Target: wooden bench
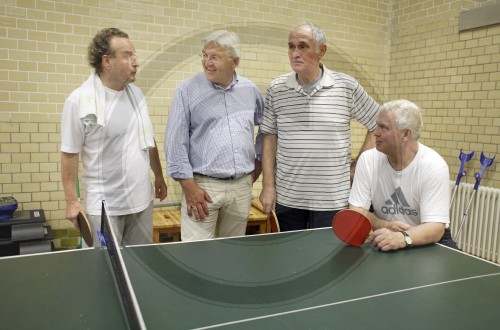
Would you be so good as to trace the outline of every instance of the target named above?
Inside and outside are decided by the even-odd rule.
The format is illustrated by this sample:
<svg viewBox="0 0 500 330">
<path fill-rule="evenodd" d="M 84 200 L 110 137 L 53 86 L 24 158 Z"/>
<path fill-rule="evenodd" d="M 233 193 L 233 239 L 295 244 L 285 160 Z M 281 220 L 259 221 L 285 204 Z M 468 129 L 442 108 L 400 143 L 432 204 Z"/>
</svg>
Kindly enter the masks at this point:
<svg viewBox="0 0 500 330">
<path fill-rule="evenodd" d="M 181 217 L 179 208 L 159 208 L 153 210 L 153 243 L 160 243 L 160 234 L 171 234 L 174 241 L 180 241 L 180 233 Z"/>
<path fill-rule="evenodd" d="M 263 209 L 261 204 L 258 198 L 254 198 L 252 201 L 252 205 L 250 211 L 247 227 L 252 226 L 259 226 L 258 234 L 270 233 L 270 228 L 268 222 L 268 216 L 262 211 Z"/>
<path fill-rule="evenodd" d="M 173 237 L 173 241 L 180 241 L 181 212 L 179 207 L 170 207 L 168 208 L 155 208 L 153 211 L 153 243 L 160 243 L 160 234 L 171 234 Z M 267 215 L 263 212 L 257 197 L 252 202 L 252 206 L 249 215 L 247 227 L 251 227 L 258 226 L 258 234 L 269 233 L 268 219 Z"/>
</svg>

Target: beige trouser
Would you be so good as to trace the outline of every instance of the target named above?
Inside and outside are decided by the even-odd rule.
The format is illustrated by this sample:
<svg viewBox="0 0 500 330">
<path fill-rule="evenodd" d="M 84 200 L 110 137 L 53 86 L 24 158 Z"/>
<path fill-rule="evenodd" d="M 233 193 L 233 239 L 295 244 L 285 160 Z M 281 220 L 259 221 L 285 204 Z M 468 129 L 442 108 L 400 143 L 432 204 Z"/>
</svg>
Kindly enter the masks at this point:
<svg viewBox="0 0 500 330">
<path fill-rule="evenodd" d="M 193 214 L 190 218 L 187 213 L 185 198 L 184 193 L 182 198 L 181 209 L 182 218 L 181 221 L 181 237 L 182 241 L 191 241 L 215 238 L 218 237 L 229 237 L 245 235 L 248 216 L 251 207 L 252 193 L 252 176 L 249 174 L 237 179 L 231 180 L 222 180 L 195 175 L 194 180 L 201 189 L 205 190 L 212 200 L 212 203 L 207 203 L 209 214 L 203 221 L 197 221 Z"/>
</svg>

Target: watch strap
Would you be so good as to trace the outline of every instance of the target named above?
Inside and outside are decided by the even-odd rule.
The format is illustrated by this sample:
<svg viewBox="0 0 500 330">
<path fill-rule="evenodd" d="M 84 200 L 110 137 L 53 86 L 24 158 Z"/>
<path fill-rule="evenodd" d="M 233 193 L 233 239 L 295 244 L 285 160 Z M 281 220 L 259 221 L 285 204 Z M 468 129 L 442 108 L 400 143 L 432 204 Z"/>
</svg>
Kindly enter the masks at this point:
<svg viewBox="0 0 500 330">
<path fill-rule="evenodd" d="M 412 242 L 411 238 L 407 232 L 403 231 L 400 232 L 403 234 L 405 243 L 405 248 L 408 248 L 412 246 Z"/>
</svg>

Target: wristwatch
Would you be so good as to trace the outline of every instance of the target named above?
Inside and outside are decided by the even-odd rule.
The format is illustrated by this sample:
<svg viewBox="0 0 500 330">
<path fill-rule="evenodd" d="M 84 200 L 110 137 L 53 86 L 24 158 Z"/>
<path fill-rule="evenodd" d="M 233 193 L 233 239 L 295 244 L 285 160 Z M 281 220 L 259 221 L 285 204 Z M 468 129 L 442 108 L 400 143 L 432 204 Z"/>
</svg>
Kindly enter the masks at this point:
<svg viewBox="0 0 500 330">
<path fill-rule="evenodd" d="M 412 246 L 412 240 L 408 233 L 404 231 L 401 231 L 401 232 L 404 236 L 405 244 L 406 244 L 405 248 L 408 248 Z"/>
</svg>

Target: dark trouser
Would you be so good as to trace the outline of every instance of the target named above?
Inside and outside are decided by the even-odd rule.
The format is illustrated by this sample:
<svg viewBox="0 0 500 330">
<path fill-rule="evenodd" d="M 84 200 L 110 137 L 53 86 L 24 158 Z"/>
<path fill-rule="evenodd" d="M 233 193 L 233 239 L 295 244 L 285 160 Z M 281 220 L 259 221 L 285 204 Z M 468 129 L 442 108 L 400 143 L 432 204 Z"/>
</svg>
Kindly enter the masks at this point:
<svg viewBox="0 0 500 330">
<path fill-rule="evenodd" d="M 445 229 L 444 235 L 438 243 L 442 244 L 449 247 L 459 250 L 460 250 L 457 245 L 455 241 L 452 238 L 450 229 L 448 228 L 449 229 Z"/>
<path fill-rule="evenodd" d="M 276 204 L 276 214 L 280 227 L 280 231 L 289 231 L 306 229 L 311 228 L 331 227 L 334 215 L 340 210 L 316 211 L 292 208 L 278 204 Z"/>
</svg>

